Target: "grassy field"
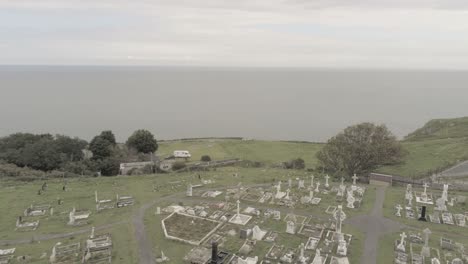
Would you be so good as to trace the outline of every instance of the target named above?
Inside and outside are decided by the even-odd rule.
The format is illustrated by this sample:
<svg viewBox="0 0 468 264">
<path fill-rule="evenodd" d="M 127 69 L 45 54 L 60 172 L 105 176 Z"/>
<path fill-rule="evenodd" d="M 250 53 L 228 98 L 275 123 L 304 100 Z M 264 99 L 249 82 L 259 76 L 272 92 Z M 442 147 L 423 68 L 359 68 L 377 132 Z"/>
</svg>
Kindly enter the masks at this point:
<svg viewBox="0 0 468 264">
<path fill-rule="evenodd" d="M 268 165 L 276 164 L 293 159 L 298 158 L 305 159 L 306 167 L 311 168 L 317 166 L 316 154 L 321 148 L 323 144 L 315 143 L 270 141 L 248 140 L 231 140 L 215 139 L 211 140 L 172 141 L 167 141 L 159 143 L 158 155 L 167 156 L 172 154 L 174 150 L 188 150 L 192 155 L 192 161 L 199 161 L 202 155 L 209 155 L 213 160 L 217 160 L 234 158 L 262 162 Z"/>
<path fill-rule="evenodd" d="M 427 175 L 429 172 L 446 168 L 459 162 L 468 159 L 468 138 L 453 138 L 451 139 L 440 139 L 417 141 L 406 141 L 402 142 L 404 148 L 408 154 L 405 158 L 404 163 L 399 165 L 383 167 L 378 170 L 383 173 L 394 174 L 409 177 L 421 177 Z"/>
<path fill-rule="evenodd" d="M 161 142 L 158 152 L 163 156 L 169 155 L 175 150 L 187 150 L 191 152 L 192 156 L 192 161 L 199 161 L 202 155 L 209 155 L 215 160 L 233 158 L 238 158 L 247 160 L 263 162 L 266 166 L 277 164 L 291 159 L 300 157 L 305 160 L 307 168 L 314 168 L 318 163 L 316 157 L 316 153 L 322 148 L 323 144 L 314 143 L 292 142 L 284 142 L 249 140 L 232 140 L 215 139 L 211 140 L 169 141 Z M 381 167 L 377 170 L 383 173 L 394 174 L 409 177 L 421 178 L 430 174 L 434 171 L 446 168 L 460 161 L 468 159 L 468 138 L 450 138 L 448 139 L 433 139 L 414 141 L 402 141 L 403 147 L 408 154 L 405 158 L 403 163 L 398 165 Z"/>
</svg>

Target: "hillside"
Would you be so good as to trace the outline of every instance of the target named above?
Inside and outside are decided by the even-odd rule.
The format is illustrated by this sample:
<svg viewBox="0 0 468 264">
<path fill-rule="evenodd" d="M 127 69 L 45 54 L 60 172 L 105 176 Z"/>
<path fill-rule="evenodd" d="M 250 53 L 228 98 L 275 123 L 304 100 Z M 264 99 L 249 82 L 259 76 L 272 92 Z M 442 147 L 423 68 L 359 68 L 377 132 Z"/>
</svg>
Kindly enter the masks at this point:
<svg viewBox="0 0 468 264">
<path fill-rule="evenodd" d="M 165 156 L 171 155 L 174 150 L 188 150 L 192 155 L 192 161 L 199 161 L 202 155 L 208 155 L 214 160 L 237 158 L 247 160 L 263 162 L 267 165 L 271 165 L 290 160 L 294 158 L 300 158 L 305 159 L 306 167 L 310 168 L 316 166 L 317 162 L 315 155 L 321 148 L 322 144 L 318 143 L 296 142 L 271 141 L 249 140 L 222 139 L 193 139 L 195 140 L 173 141 L 165 141 L 159 143 L 158 155 Z"/>
<path fill-rule="evenodd" d="M 269 165 L 275 164 L 295 158 L 299 157 L 304 159 L 308 168 L 312 168 L 316 166 L 318 162 L 315 155 L 321 148 L 324 144 L 316 143 L 246 140 L 224 139 L 193 139 L 195 140 L 173 141 L 165 141 L 160 143 L 158 154 L 162 156 L 166 156 L 171 155 L 174 150 L 189 150 L 192 155 L 192 161 L 199 161 L 202 155 L 210 155 L 212 159 L 217 160 L 221 159 L 238 158 L 254 161 L 259 161 Z M 419 178 L 430 174 L 434 171 L 444 169 L 463 160 L 468 159 L 468 138 L 450 138 L 448 139 L 432 139 L 409 141 L 402 141 L 403 147 L 408 153 L 403 164 L 383 167 L 378 169 L 379 172 Z"/>
<path fill-rule="evenodd" d="M 462 118 L 444 119 L 433 119 L 426 123 L 423 127 L 418 129 L 406 137 L 405 140 L 406 141 L 429 140 L 434 139 L 459 138 L 468 137 L 468 117 L 460 117 Z"/>
<path fill-rule="evenodd" d="M 430 175 L 435 171 L 441 171 L 461 161 L 468 159 L 468 138 L 449 138 L 447 139 L 432 139 L 409 141 L 402 141 L 403 147 L 408 152 L 403 164 L 399 165 L 382 167 L 378 171 L 383 173 L 394 174 L 409 177 L 413 177 L 418 178 Z"/>
</svg>

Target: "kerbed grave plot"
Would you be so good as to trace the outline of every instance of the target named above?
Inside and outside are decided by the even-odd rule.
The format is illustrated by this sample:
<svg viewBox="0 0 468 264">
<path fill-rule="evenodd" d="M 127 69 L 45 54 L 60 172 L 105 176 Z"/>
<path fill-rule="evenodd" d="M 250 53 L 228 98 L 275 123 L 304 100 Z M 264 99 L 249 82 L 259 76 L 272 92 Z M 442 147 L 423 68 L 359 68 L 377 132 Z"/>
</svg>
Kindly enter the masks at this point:
<svg viewBox="0 0 468 264">
<path fill-rule="evenodd" d="M 223 223 L 213 220 L 199 217 L 181 213 L 174 213 L 165 218 L 162 222 L 163 228 L 166 238 L 176 240 L 194 245 L 199 245 L 220 227 Z"/>
</svg>

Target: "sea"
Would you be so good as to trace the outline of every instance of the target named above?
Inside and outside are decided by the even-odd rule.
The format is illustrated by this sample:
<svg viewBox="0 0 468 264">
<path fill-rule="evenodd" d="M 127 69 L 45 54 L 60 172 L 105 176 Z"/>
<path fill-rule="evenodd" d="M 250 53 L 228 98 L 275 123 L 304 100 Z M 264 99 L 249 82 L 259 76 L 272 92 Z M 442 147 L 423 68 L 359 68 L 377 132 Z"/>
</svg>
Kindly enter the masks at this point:
<svg viewBox="0 0 468 264">
<path fill-rule="evenodd" d="M 218 68 L 194 67 L 106 66 L 0 66 L 0 137 L 17 132 L 64 134 L 89 140 L 103 130 L 112 130 L 119 141 L 124 141 L 135 129 L 149 129 L 160 140 L 203 137 L 241 137 L 249 139 L 274 140 L 289 140 L 323 142 L 348 126 L 362 122 L 372 122 L 386 125 L 397 137 L 402 138 L 431 119 L 468 116 L 468 71 L 422 70 L 389 70 L 297 68 Z"/>
</svg>

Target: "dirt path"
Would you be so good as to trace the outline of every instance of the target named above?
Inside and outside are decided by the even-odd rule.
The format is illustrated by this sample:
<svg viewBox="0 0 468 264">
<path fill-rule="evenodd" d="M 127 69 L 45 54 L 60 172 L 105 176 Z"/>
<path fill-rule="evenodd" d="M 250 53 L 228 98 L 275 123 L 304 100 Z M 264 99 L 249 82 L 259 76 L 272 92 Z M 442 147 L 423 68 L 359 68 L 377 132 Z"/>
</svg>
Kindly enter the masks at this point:
<svg viewBox="0 0 468 264">
<path fill-rule="evenodd" d="M 144 219 L 145 212 L 150 208 L 156 204 L 156 201 L 145 204 L 137 210 L 132 217 L 133 224 L 135 237 L 138 244 L 139 261 L 143 264 L 155 264 L 155 257 L 153 253 L 151 241 L 149 239 L 145 230 Z"/>
<path fill-rule="evenodd" d="M 344 223 L 356 228 L 365 234 L 364 250 L 361 262 L 363 264 L 377 264 L 377 255 L 379 240 L 381 236 L 387 233 L 391 233 L 396 232 L 405 227 L 404 225 L 389 219 L 383 217 L 383 205 L 385 197 L 385 187 L 378 187 L 376 191 L 376 198 L 373 209 L 369 215 L 361 215 L 347 219 Z"/>
</svg>

